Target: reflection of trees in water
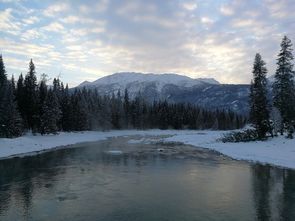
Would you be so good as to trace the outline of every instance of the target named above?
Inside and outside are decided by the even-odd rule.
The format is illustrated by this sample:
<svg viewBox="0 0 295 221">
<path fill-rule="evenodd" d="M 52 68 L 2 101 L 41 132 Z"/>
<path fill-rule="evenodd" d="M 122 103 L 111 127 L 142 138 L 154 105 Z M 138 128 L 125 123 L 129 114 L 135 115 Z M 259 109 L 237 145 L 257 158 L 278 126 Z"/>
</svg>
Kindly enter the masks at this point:
<svg viewBox="0 0 295 221">
<path fill-rule="evenodd" d="M 53 171 L 49 168 L 53 168 L 54 165 L 58 165 L 64 158 L 64 154 L 62 153 L 51 152 L 35 156 L 22 158 L 16 158 L 4 160 L 0 160 L 0 214 L 3 214 L 11 206 L 15 206 L 9 204 L 17 203 L 23 205 L 23 216 L 28 219 L 29 215 L 30 208 L 32 203 L 32 197 L 35 188 L 42 188 L 44 187 L 49 188 L 53 186 L 54 177 L 61 172 L 62 167 L 55 167 Z"/>
<path fill-rule="evenodd" d="M 295 214 L 295 172 L 291 170 L 282 169 L 274 167 L 255 164 L 252 166 L 253 180 L 253 193 L 255 205 L 256 212 L 256 216 L 257 220 L 267 221 L 270 220 L 294 220 Z"/>
<path fill-rule="evenodd" d="M 293 170 L 287 170 L 284 175 L 283 192 L 282 201 L 283 203 L 281 209 L 281 216 L 282 220 L 290 221 L 295 219 L 295 171 Z"/>
<path fill-rule="evenodd" d="M 270 220 L 271 213 L 270 210 L 269 200 L 270 184 L 270 168 L 268 167 L 263 166 L 259 165 L 255 165 L 254 167 L 253 165 L 253 185 L 254 189 L 253 190 L 255 205 L 256 211 L 256 215 L 258 220 Z"/>
</svg>

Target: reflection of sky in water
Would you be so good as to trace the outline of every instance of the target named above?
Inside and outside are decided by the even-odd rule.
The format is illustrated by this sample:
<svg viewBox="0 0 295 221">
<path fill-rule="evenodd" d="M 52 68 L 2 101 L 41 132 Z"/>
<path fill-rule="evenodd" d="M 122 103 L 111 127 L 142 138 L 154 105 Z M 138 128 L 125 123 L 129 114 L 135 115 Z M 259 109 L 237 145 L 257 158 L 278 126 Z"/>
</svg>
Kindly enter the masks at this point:
<svg viewBox="0 0 295 221">
<path fill-rule="evenodd" d="M 294 217 L 295 205 L 294 192 L 295 176 L 294 171 L 279 169 L 267 166 L 255 165 L 230 160 L 209 152 L 199 151 L 199 155 L 206 156 L 206 159 L 177 159 L 171 156 L 161 156 L 157 154 L 131 153 L 115 156 L 105 154 L 104 150 L 116 147 L 123 150 L 132 149 L 140 144 L 127 145 L 124 141 L 103 142 L 99 148 L 94 144 L 82 145 L 88 147 L 60 150 L 22 159 L 13 159 L 0 161 L 0 220 L 144 220 L 204 220 L 208 219 L 225 220 L 267 220 L 271 217 L 276 220 L 280 217 Z"/>
</svg>

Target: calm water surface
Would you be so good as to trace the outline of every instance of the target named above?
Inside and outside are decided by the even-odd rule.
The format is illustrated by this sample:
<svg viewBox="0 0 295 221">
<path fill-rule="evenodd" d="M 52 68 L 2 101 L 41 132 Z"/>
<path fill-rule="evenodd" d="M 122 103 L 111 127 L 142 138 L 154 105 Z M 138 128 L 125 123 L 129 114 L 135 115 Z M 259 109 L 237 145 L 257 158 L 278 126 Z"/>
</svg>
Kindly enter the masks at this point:
<svg viewBox="0 0 295 221">
<path fill-rule="evenodd" d="M 4 160 L 0 161 L 0 221 L 37 220 L 61 220 L 74 221 L 78 220 L 131 221 L 151 221 L 222 220 L 226 221 L 235 220 L 295 220 L 295 174 L 294 170 L 281 169 L 274 167 L 235 161 L 212 152 L 186 146 L 165 145 L 161 144 L 148 145 L 138 144 L 128 144 L 126 138 L 117 138 L 101 142 L 77 145 L 70 149 L 61 149 L 38 155 Z"/>
</svg>

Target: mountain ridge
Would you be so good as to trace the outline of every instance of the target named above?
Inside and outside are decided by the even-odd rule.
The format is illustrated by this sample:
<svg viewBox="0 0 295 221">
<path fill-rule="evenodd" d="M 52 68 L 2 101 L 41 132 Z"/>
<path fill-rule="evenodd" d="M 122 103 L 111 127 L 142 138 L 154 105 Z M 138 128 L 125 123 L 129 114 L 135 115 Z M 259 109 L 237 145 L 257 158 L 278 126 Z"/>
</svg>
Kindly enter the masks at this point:
<svg viewBox="0 0 295 221">
<path fill-rule="evenodd" d="M 189 87 L 200 84 L 204 83 L 217 84 L 221 84 L 213 78 L 193 78 L 183 75 L 172 73 L 168 73 L 158 74 L 150 73 L 130 72 L 120 72 L 110 75 L 99 78 L 93 82 L 85 81 L 76 87 L 94 87 L 99 85 L 118 84 L 126 87 L 126 84 L 134 83 L 135 82 L 139 83 L 148 82 L 157 82 L 160 87 L 166 84 L 173 84 L 179 86 L 184 86 Z"/>
<path fill-rule="evenodd" d="M 100 78 L 92 82 L 85 81 L 76 88 L 96 89 L 101 94 L 111 95 L 121 91 L 121 95 L 127 88 L 130 98 L 132 99 L 139 95 L 144 96 L 146 100 L 152 102 L 156 100 L 167 100 L 168 102 L 175 103 L 183 102 L 190 103 L 210 109 L 229 109 L 243 114 L 247 114 L 249 110 L 248 102 L 249 88 L 249 84 L 222 84 L 211 78 L 199 78 L 195 79 L 185 76 L 171 73 L 161 74 L 146 74 L 134 72 L 121 72 Z"/>
</svg>

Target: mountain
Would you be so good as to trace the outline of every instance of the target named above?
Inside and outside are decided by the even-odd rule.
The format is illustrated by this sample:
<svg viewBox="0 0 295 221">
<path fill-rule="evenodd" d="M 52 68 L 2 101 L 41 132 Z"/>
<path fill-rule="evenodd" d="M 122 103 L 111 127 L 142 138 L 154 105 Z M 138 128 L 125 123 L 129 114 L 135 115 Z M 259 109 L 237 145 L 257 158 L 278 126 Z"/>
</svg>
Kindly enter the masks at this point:
<svg viewBox="0 0 295 221">
<path fill-rule="evenodd" d="M 99 93 L 111 95 L 112 93 L 116 93 L 120 90 L 122 94 L 127 87 L 131 99 L 140 94 L 145 97 L 148 101 L 161 100 L 165 99 L 169 102 L 186 102 L 201 106 L 210 109 L 214 109 L 218 108 L 223 109 L 230 109 L 240 113 L 247 114 L 249 109 L 248 104 L 249 85 L 239 85 L 221 84 L 213 78 L 200 78 L 194 79 L 186 76 L 174 74 L 146 74 L 130 72 L 122 72 L 100 78 L 93 82 L 86 81 L 80 84 L 77 88 L 97 89 Z"/>
<path fill-rule="evenodd" d="M 202 78 L 194 79 L 186 76 L 175 74 L 153 74 L 151 73 L 147 74 L 131 72 L 122 72 L 116 73 L 111 75 L 100 78 L 96 81 L 92 82 L 85 81 L 77 87 L 93 87 L 106 86 L 106 85 L 115 91 L 119 89 L 124 91 L 126 87 L 135 86 L 136 84 L 136 91 L 143 89 L 147 85 L 154 84 L 159 92 L 165 85 L 170 84 L 182 87 L 190 87 L 198 85 L 207 84 L 219 84 L 219 82 L 214 79 L 210 78 Z"/>
</svg>

